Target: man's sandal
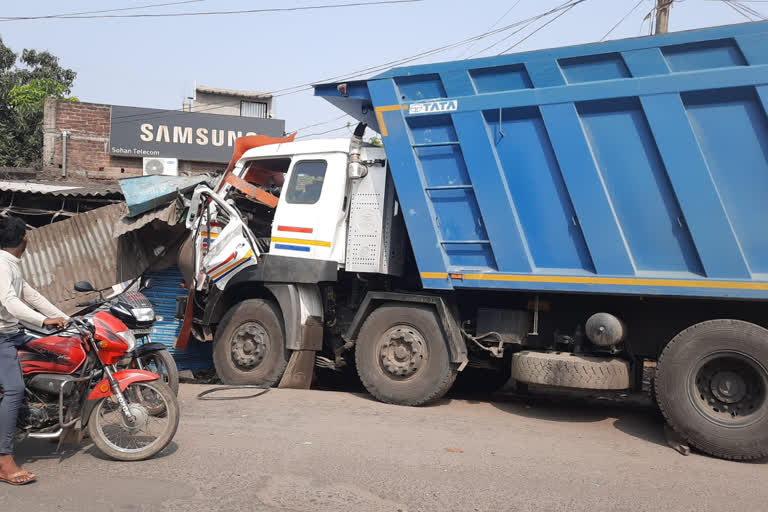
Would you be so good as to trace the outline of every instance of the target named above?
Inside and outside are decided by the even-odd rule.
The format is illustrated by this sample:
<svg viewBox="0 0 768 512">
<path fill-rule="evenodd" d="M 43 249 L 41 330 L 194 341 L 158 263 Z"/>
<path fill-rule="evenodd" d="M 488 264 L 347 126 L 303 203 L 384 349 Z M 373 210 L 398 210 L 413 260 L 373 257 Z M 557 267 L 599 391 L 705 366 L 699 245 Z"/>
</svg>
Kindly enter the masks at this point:
<svg viewBox="0 0 768 512">
<path fill-rule="evenodd" d="M 4 482 L 12 485 L 19 486 L 28 484 L 35 481 L 37 476 L 24 470 L 22 470 L 11 475 L 7 478 L 0 477 L 0 482 Z"/>
</svg>

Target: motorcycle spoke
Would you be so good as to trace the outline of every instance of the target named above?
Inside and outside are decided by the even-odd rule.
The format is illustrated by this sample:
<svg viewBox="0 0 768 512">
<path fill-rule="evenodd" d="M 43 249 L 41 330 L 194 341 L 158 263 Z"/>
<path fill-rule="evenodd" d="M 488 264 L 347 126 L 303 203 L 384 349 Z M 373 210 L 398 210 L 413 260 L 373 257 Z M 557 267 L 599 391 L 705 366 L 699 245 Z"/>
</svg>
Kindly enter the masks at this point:
<svg viewBox="0 0 768 512">
<path fill-rule="evenodd" d="M 124 393 L 128 406 L 135 418 L 136 424 L 131 426 L 123 417 L 123 413 L 115 397 L 109 397 L 100 404 L 99 421 L 98 429 L 102 432 L 105 440 L 116 449 L 126 452 L 133 452 L 142 450 L 156 441 L 165 429 L 168 419 L 165 410 L 168 405 L 163 397 L 148 386 L 144 386 L 140 383 L 130 385 Z M 153 413 L 151 409 L 160 407 L 163 411 L 159 414 Z"/>
</svg>

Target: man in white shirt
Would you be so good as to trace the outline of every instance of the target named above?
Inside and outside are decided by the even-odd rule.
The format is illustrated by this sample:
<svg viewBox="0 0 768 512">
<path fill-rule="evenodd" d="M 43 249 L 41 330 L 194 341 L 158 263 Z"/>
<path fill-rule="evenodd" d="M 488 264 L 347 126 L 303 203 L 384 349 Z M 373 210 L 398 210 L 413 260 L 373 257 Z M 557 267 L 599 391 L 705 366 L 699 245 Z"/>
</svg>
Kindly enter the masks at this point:
<svg viewBox="0 0 768 512">
<path fill-rule="evenodd" d="M 21 270 L 21 257 L 27 247 L 26 224 L 19 219 L 12 217 L 0 217 L 0 385 L 3 393 L 0 399 L 0 481 L 15 485 L 23 485 L 36 480 L 35 475 L 21 469 L 15 462 L 13 456 L 13 447 L 18 411 L 24 400 L 24 386 L 22 372 L 16 349 L 30 340 L 19 323 L 21 321 L 42 327 L 55 328 L 63 328 L 68 320 L 65 314 L 53 305 L 25 282 Z"/>
</svg>

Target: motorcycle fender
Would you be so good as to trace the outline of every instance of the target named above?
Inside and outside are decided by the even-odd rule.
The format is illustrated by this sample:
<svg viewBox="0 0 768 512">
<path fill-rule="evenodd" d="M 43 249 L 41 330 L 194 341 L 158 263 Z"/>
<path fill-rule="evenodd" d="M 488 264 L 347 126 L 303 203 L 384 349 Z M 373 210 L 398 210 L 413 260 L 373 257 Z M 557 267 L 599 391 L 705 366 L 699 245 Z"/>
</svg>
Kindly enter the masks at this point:
<svg viewBox="0 0 768 512">
<path fill-rule="evenodd" d="M 118 382 L 120 391 L 124 391 L 131 383 L 139 382 L 159 380 L 160 376 L 154 373 L 148 371 L 135 369 L 123 370 L 114 373 L 113 378 Z M 108 378 L 104 378 L 94 386 L 88 396 L 88 400 L 94 400 L 104 398 L 113 394 Z"/>
<path fill-rule="evenodd" d="M 157 342 L 153 342 L 149 343 L 146 343 L 137 347 L 134 351 L 134 356 L 137 358 L 142 356 L 148 353 L 157 352 L 168 349 L 166 348 L 168 347 L 161 343 Z"/>
</svg>

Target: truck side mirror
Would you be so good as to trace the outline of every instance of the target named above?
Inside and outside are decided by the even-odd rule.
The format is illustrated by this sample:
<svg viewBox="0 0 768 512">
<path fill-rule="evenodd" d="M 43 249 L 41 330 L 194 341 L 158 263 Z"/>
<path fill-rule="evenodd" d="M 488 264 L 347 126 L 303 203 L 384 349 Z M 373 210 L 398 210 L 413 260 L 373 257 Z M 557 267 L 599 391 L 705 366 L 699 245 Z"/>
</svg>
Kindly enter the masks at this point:
<svg viewBox="0 0 768 512">
<path fill-rule="evenodd" d="M 143 277 L 141 280 L 140 286 L 140 290 L 142 291 L 153 287 L 153 281 L 151 278 L 147 277 Z"/>
</svg>

